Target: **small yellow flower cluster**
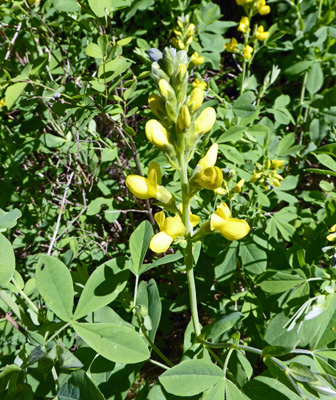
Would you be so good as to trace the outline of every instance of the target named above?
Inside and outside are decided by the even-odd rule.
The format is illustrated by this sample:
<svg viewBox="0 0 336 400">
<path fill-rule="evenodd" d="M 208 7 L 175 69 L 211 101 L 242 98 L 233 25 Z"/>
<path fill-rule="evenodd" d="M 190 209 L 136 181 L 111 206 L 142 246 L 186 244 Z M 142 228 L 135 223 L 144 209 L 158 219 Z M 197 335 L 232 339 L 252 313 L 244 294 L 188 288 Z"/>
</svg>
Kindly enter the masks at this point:
<svg viewBox="0 0 336 400">
<path fill-rule="evenodd" d="M 327 236 L 327 240 L 332 242 L 336 242 L 336 224 L 332 226 L 329 230 L 330 234 Z"/>
<path fill-rule="evenodd" d="M 0 107 L 2 107 L 2 108 L 6 106 L 5 98 L 2 98 L 0 101 Z"/>
<path fill-rule="evenodd" d="M 243 16 L 240 21 L 237 30 L 244 35 L 244 47 L 242 53 L 242 55 L 245 60 L 249 60 L 252 58 L 252 54 L 254 50 L 249 44 L 249 38 L 251 18 L 254 15 L 258 13 L 262 15 L 267 15 L 270 11 L 270 7 L 266 4 L 266 0 L 236 0 L 237 4 L 244 7 L 245 11 L 250 16 Z M 254 41 L 258 40 L 261 41 L 267 40 L 269 36 L 269 32 L 264 30 L 264 28 L 261 24 L 255 31 L 251 39 Z M 232 38 L 230 43 L 225 43 L 225 50 L 229 52 L 234 53 L 241 54 L 240 50 L 237 48 L 238 42 L 235 38 Z"/>
<path fill-rule="evenodd" d="M 175 28 L 174 31 L 176 37 L 172 39 L 172 43 L 175 48 L 181 50 L 188 50 L 189 46 L 192 42 L 195 31 L 195 26 L 193 23 L 189 23 L 189 16 L 185 16 L 187 17 L 178 17 L 177 23 L 179 28 Z"/>
<path fill-rule="evenodd" d="M 257 163 L 256 165 L 257 169 L 253 171 L 253 175 L 250 180 L 251 183 L 255 183 L 257 182 L 262 184 L 265 190 L 269 190 L 271 186 L 275 187 L 279 187 L 281 182 L 283 178 L 277 171 L 279 167 L 283 166 L 285 160 L 266 160 L 264 165 Z"/>
</svg>

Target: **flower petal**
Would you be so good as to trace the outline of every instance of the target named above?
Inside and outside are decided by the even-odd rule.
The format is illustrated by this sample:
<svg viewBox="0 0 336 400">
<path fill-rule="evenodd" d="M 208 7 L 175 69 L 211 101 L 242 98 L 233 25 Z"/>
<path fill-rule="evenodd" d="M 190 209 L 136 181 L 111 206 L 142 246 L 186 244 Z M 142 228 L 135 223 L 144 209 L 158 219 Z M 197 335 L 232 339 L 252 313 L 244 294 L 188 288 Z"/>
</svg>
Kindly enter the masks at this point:
<svg viewBox="0 0 336 400">
<path fill-rule="evenodd" d="M 244 237 L 249 233 L 250 229 L 250 227 L 247 222 L 241 219 L 230 218 L 229 220 L 225 222 L 222 226 L 219 227 L 219 232 L 227 239 L 231 241 L 238 240 Z"/>
<path fill-rule="evenodd" d="M 132 175 L 127 176 L 126 181 L 126 185 L 133 195 L 134 195 L 138 198 L 143 199 L 148 199 L 154 197 L 156 197 L 156 194 L 149 186 L 146 178 L 136 175 L 130 174 Z"/>
<path fill-rule="evenodd" d="M 168 250 L 168 249 L 173 241 L 173 238 L 164 232 L 161 232 L 157 234 L 152 238 L 149 246 L 152 251 L 156 253 L 162 253 Z"/>
<path fill-rule="evenodd" d="M 162 211 L 158 212 L 154 215 L 154 218 L 158 225 L 160 230 L 162 230 L 164 225 L 164 222 L 166 218 L 164 212 Z"/>
<path fill-rule="evenodd" d="M 170 236 L 174 239 L 180 236 L 184 236 L 185 234 L 186 229 L 180 217 L 178 216 L 174 216 L 176 217 L 168 217 L 165 221 L 164 228 L 163 230 Z"/>
</svg>

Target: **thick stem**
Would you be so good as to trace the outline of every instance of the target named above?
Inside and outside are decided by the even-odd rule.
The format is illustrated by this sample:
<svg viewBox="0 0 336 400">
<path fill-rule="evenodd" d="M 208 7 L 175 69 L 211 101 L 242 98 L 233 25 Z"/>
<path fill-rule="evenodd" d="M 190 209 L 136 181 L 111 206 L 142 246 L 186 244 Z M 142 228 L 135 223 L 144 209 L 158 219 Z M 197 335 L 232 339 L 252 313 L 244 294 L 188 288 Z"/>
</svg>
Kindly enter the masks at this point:
<svg viewBox="0 0 336 400">
<path fill-rule="evenodd" d="M 182 221 L 186 228 L 185 236 L 187 243 L 184 254 L 184 258 L 186 269 L 188 284 L 190 301 L 191 313 L 194 331 L 197 338 L 201 333 L 199 320 L 197 306 L 197 301 L 196 288 L 193 269 L 193 247 L 191 239 L 192 233 L 192 227 L 190 221 L 190 200 L 188 194 L 189 189 L 188 180 L 188 175 L 187 171 L 188 165 L 184 152 L 180 158 L 180 177 L 182 192 L 182 204 L 183 206 Z"/>
</svg>

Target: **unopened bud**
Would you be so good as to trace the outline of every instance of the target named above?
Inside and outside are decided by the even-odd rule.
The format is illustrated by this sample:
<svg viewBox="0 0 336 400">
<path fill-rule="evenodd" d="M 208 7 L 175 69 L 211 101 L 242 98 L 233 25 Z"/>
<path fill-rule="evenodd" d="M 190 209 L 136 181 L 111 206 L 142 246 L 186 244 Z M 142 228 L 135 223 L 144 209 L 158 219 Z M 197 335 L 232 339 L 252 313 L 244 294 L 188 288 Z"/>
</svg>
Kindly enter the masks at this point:
<svg viewBox="0 0 336 400">
<path fill-rule="evenodd" d="M 145 128 L 146 135 L 148 140 L 154 145 L 159 148 L 163 149 L 168 145 L 170 144 L 168 138 L 168 133 L 166 129 L 161 125 L 161 123 L 156 120 L 152 119 L 147 122 Z"/>
<path fill-rule="evenodd" d="M 187 106 L 191 108 L 191 112 L 195 112 L 202 104 L 204 99 L 204 92 L 203 90 L 199 88 L 194 88 L 191 93 L 188 101 Z"/>
<path fill-rule="evenodd" d="M 148 103 L 150 108 L 154 115 L 155 114 L 157 116 L 164 111 L 164 105 L 162 100 L 161 97 L 155 94 L 151 94 L 148 99 Z"/>
<path fill-rule="evenodd" d="M 196 134 L 202 134 L 202 135 L 210 131 L 215 123 L 216 121 L 216 113 L 214 109 L 215 108 L 209 107 L 205 109 L 204 109 L 196 120 Z"/>
<path fill-rule="evenodd" d="M 180 130 L 182 131 L 189 127 L 191 123 L 191 119 L 189 111 L 190 110 L 186 107 L 188 106 L 183 105 L 181 111 L 181 113 L 178 119 L 178 125 Z"/>
</svg>

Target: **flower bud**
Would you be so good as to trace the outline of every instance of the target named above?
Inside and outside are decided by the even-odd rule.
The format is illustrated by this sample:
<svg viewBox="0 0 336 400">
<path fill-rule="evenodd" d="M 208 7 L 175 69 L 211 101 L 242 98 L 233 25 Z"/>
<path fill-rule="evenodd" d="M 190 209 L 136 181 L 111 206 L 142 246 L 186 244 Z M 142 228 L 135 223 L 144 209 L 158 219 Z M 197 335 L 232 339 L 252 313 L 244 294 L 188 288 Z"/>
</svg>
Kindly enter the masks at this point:
<svg viewBox="0 0 336 400">
<path fill-rule="evenodd" d="M 193 89 L 190 95 L 189 99 L 187 103 L 187 106 L 190 107 L 192 113 L 196 111 L 202 104 L 204 99 L 204 92 L 203 90 L 199 88 L 194 88 L 196 89 Z"/>
<path fill-rule="evenodd" d="M 214 166 L 217 160 L 218 148 L 218 144 L 216 143 L 214 143 L 209 149 L 206 154 L 203 158 L 199 160 L 198 165 L 204 169 L 210 167 Z"/>
<path fill-rule="evenodd" d="M 277 169 L 285 163 L 285 161 L 283 160 L 272 160 L 272 168 L 276 170 Z"/>
<path fill-rule="evenodd" d="M 151 110 L 156 116 L 158 116 L 162 113 L 164 112 L 164 105 L 162 100 L 161 97 L 155 94 L 151 94 L 148 99 L 148 103 Z"/>
<path fill-rule="evenodd" d="M 164 149 L 166 146 L 170 144 L 168 138 L 168 133 L 166 129 L 157 120 L 151 119 L 146 123 L 145 130 L 147 138 L 152 144 L 159 148 Z"/>
<path fill-rule="evenodd" d="M 220 168 L 216 166 L 212 166 L 201 170 L 198 175 L 194 182 L 196 182 L 202 187 L 209 190 L 213 190 L 216 189 L 221 186 L 223 180 L 223 176 L 222 172 Z"/>
<path fill-rule="evenodd" d="M 268 169 L 270 169 L 271 165 L 271 160 L 267 160 L 265 164 L 265 168 Z"/>
<path fill-rule="evenodd" d="M 200 81 L 197 77 L 192 84 L 194 88 L 199 88 L 203 90 L 205 90 L 207 86 L 206 82 L 202 81 Z"/>
<path fill-rule="evenodd" d="M 191 119 L 189 111 L 190 110 L 186 107 L 188 106 L 183 105 L 181 111 L 181 113 L 178 119 L 178 126 L 181 131 L 182 131 L 189 127 L 191 123 Z"/>
<path fill-rule="evenodd" d="M 215 123 L 216 121 L 216 113 L 214 109 L 215 108 L 209 107 L 205 109 L 204 109 L 196 120 L 196 134 L 200 134 L 202 135 L 210 131 Z"/>
<path fill-rule="evenodd" d="M 173 30 L 176 36 L 182 36 L 182 32 L 176 29 Z"/>
<path fill-rule="evenodd" d="M 180 50 L 184 50 L 185 48 L 185 46 L 183 42 L 181 42 L 183 41 L 179 39 L 177 42 L 178 46 L 178 47 Z"/>
<path fill-rule="evenodd" d="M 162 79 L 159 82 L 159 88 L 161 95 L 167 98 L 169 97 L 169 93 L 173 91 L 173 90 L 170 85 L 166 80 Z"/>
<path fill-rule="evenodd" d="M 155 198 L 157 197 L 157 192 L 153 186 L 149 184 L 148 185 L 148 180 L 144 177 L 138 175 L 134 175 L 132 174 L 127 176 L 126 181 L 126 185 L 127 187 L 133 195 L 140 199 L 144 199 Z"/>
<path fill-rule="evenodd" d="M 244 178 L 243 180 L 242 178 L 234 187 L 232 190 L 233 193 L 240 193 L 243 186 L 245 182 Z"/>
<path fill-rule="evenodd" d="M 176 51 L 174 48 L 168 47 L 166 48 L 165 48 L 162 54 L 162 62 L 164 71 L 166 72 L 169 77 L 172 77 L 175 67 L 175 63 L 174 60 L 176 55 Z M 178 42 L 180 41 L 179 39 Z"/>
<path fill-rule="evenodd" d="M 237 29 L 237 30 L 243 32 L 241 33 L 245 33 L 248 28 L 249 28 L 250 22 L 248 17 L 245 16 L 241 18 L 239 25 Z"/>
<path fill-rule="evenodd" d="M 195 27 L 195 26 L 192 22 L 188 27 L 187 35 L 189 36 L 189 37 L 194 35 Z"/>
</svg>

